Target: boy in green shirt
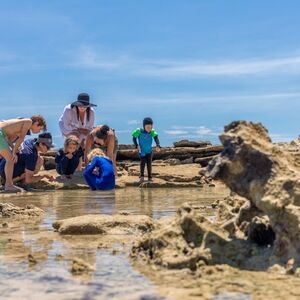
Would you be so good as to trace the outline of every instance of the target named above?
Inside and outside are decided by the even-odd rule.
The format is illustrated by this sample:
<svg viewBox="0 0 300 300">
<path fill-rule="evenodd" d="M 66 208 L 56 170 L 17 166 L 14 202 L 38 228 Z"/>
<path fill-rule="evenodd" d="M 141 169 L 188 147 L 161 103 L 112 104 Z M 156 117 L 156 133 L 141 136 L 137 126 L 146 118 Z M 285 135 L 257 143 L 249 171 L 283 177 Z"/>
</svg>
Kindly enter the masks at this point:
<svg viewBox="0 0 300 300">
<path fill-rule="evenodd" d="M 140 157 L 141 161 L 140 166 L 140 183 L 144 183 L 144 176 L 145 166 L 147 163 L 148 178 L 150 182 L 153 181 L 152 176 L 152 160 L 153 156 L 152 147 L 153 139 L 154 139 L 158 152 L 160 149 L 160 143 L 158 138 L 158 134 L 153 128 L 153 121 L 150 117 L 143 119 L 143 128 L 139 128 L 134 131 L 132 135 L 133 137 L 133 142 L 138 150 Z"/>
</svg>

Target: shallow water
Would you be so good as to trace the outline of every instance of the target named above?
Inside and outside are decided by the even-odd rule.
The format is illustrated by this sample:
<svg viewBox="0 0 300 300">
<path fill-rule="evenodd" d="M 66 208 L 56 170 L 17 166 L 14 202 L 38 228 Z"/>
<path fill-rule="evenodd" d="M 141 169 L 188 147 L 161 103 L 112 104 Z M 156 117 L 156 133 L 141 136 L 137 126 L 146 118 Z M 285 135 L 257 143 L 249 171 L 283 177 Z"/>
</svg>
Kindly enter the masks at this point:
<svg viewBox="0 0 300 300">
<path fill-rule="evenodd" d="M 214 200 L 222 198 L 227 194 L 227 190 L 211 188 L 205 189 L 136 189 L 132 188 L 110 192 L 72 191 L 62 191 L 28 194 L 14 199 L 10 198 L 0 198 L 0 201 L 9 202 L 21 206 L 28 204 L 32 204 L 44 209 L 46 213 L 43 219 L 34 223 L 30 222 L 12 222 L 6 219 L 1 222 L 8 222 L 8 228 L 0 228 L 0 299 L 7 299 L 145 299 L 163 299 L 157 292 L 151 282 L 132 268 L 124 248 L 124 236 L 110 240 L 111 245 L 108 249 L 96 248 L 102 238 L 92 236 L 80 237 L 76 236 L 63 237 L 54 232 L 52 228 L 52 221 L 87 214 L 113 214 L 125 211 L 134 214 L 145 214 L 155 218 L 173 214 L 182 203 L 187 202 L 200 207 L 207 216 L 213 216 L 213 211 L 209 206 Z M 70 271 L 71 257 L 79 257 L 90 263 L 96 269 L 93 273 L 84 277 L 73 276 Z M 33 264 L 27 261 L 29 252 L 37 258 L 37 263 Z"/>
</svg>

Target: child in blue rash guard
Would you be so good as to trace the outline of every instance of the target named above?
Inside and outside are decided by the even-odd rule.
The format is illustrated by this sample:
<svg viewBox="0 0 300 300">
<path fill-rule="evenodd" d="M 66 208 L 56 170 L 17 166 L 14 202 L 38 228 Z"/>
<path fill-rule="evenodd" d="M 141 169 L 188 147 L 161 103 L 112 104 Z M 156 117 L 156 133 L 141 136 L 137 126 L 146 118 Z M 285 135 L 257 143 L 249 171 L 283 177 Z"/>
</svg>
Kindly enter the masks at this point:
<svg viewBox="0 0 300 300">
<path fill-rule="evenodd" d="M 55 159 L 56 167 L 57 172 L 65 178 L 71 178 L 77 169 L 84 155 L 84 153 L 82 149 L 79 144 L 79 139 L 75 136 L 70 136 L 65 139 L 64 146 L 64 148 L 59 150 L 56 155 Z"/>
<path fill-rule="evenodd" d="M 147 164 L 148 177 L 149 181 L 152 181 L 152 156 L 153 158 L 152 148 L 153 138 L 157 147 L 157 151 L 161 149 L 159 141 L 157 132 L 153 128 L 153 121 L 150 117 L 143 119 L 143 129 L 139 128 L 134 131 L 132 135 L 133 137 L 133 142 L 138 150 L 141 159 L 140 166 L 140 183 L 144 183 L 144 177 L 145 165 Z"/>
<path fill-rule="evenodd" d="M 92 190 L 111 190 L 115 188 L 115 176 L 113 162 L 109 158 L 105 156 L 104 152 L 98 148 L 94 148 L 87 156 L 89 163 L 86 167 L 84 171 L 84 176 L 87 183 Z"/>
</svg>

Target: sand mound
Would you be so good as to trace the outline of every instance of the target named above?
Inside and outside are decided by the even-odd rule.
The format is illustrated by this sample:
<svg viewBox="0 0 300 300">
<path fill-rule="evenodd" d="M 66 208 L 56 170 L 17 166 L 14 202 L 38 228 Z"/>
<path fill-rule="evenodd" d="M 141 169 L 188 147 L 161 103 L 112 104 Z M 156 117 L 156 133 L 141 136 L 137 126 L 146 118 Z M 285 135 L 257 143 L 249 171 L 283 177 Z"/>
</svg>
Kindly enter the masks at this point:
<svg viewBox="0 0 300 300">
<path fill-rule="evenodd" d="M 141 215 L 123 215 L 85 215 L 66 219 L 57 221 L 53 223 L 53 228 L 57 230 L 61 234 L 77 235 L 84 234 L 88 235 L 91 234 L 122 234 L 131 233 L 134 231 L 140 231 L 145 232 L 150 230 L 153 226 L 152 220 L 150 217 Z"/>
<path fill-rule="evenodd" d="M 44 211 L 41 209 L 32 205 L 27 205 L 23 207 L 16 206 L 10 203 L 0 203 L 0 217 L 38 217 L 43 215 Z"/>
</svg>

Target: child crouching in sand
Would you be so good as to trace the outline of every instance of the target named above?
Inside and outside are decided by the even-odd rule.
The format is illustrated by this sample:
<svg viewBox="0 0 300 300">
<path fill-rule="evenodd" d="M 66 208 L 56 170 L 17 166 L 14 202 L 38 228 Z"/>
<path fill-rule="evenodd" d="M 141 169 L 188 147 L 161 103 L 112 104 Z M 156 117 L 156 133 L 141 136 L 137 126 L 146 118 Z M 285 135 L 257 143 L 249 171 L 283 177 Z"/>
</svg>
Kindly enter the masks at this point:
<svg viewBox="0 0 300 300">
<path fill-rule="evenodd" d="M 84 171 L 84 176 L 87 183 L 92 190 L 110 190 L 115 188 L 115 178 L 113 162 L 109 158 L 105 156 L 104 152 L 100 149 L 96 148 L 91 151 L 87 156 L 88 161 L 90 162 L 86 167 Z"/>
<path fill-rule="evenodd" d="M 56 165 L 56 169 L 58 173 L 59 174 L 66 178 L 71 178 L 72 176 L 79 167 L 81 164 L 82 159 L 84 155 L 84 153 L 81 147 L 80 148 L 79 139 L 75 136 L 70 136 L 65 139 L 64 146 L 64 148 L 59 150 L 56 155 L 55 160 Z"/>
</svg>

